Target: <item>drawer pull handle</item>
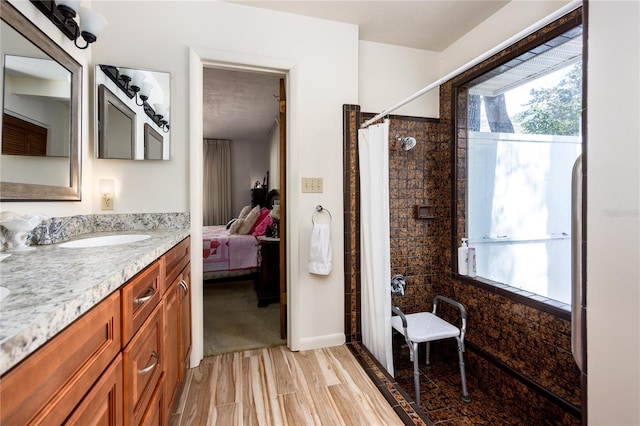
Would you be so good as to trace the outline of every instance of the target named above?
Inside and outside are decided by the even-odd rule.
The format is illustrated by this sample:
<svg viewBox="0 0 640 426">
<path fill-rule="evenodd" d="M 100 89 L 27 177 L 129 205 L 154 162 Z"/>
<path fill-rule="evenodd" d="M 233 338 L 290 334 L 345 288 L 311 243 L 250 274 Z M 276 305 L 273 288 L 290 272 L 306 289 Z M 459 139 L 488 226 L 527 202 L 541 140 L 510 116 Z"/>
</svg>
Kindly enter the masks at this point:
<svg viewBox="0 0 640 426">
<path fill-rule="evenodd" d="M 181 286 L 185 291 L 185 297 L 187 296 L 189 292 L 189 288 L 188 285 L 185 280 L 181 280 L 179 284 L 181 285 Z"/>
<path fill-rule="evenodd" d="M 154 359 L 150 365 L 138 371 L 140 375 L 144 375 L 150 372 L 157 366 L 159 362 L 159 358 L 158 354 L 154 351 L 150 354 Z"/>
<path fill-rule="evenodd" d="M 156 292 L 155 288 L 151 287 L 149 287 L 147 291 L 145 296 L 141 297 L 135 299 L 134 302 L 136 305 L 141 305 L 143 304 L 152 298 L 156 293 Z"/>
</svg>

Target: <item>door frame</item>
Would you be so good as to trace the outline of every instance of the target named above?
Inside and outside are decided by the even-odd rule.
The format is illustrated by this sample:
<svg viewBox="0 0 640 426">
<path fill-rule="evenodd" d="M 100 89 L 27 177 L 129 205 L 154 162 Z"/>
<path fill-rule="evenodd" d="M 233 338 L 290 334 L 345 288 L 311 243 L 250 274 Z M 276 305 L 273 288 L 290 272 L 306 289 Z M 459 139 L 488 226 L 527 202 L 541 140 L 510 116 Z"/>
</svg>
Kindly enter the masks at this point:
<svg viewBox="0 0 640 426">
<path fill-rule="evenodd" d="M 203 171 L 203 153 L 201 147 L 203 136 L 202 120 L 203 84 L 203 67 L 214 67 L 245 71 L 258 71 L 281 75 L 285 78 L 287 96 L 292 92 L 292 72 L 296 65 L 293 61 L 256 55 L 242 54 L 235 52 L 196 48 L 190 47 L 189 52 L 189 105 L 190 109 L 189 120 L 189 169 L 191 232 L 191 263 L 192 277 L 203 277 L 202 253 L 203 185 L 202 181 Z M 190 359 L 190 367 L 197 367 L 203 358 L 204 348 L 203 301 L 203 279 L 192 279 L 191 301 L 192 305 L 192 349 Z M 292 347 L 292 325 L 295 312 L 291 309 L 295 304 L 290 296 L 287 299 L 287 346 Z M 279 273 L 290 283 L 290 262 L 285 262 L 286 269 Z M 286 134 L 290 135 L 291 109 L 287 107 Z M 287 180 L 288 171 L 285 166 L 280 168 L 281 179 Z M 290 246 L 285 237 L 283 250 L 286 258 L 289 254 Z M 290 155 L 288 138 L 286 144 L 286 156 Z M 285 227 L 290 230 L 291 223 L 287 220 Z M 285 192 L 280 199 L 287 198 Z M 281 208 L 286 211 L 286 204 Z"/>
</svg>

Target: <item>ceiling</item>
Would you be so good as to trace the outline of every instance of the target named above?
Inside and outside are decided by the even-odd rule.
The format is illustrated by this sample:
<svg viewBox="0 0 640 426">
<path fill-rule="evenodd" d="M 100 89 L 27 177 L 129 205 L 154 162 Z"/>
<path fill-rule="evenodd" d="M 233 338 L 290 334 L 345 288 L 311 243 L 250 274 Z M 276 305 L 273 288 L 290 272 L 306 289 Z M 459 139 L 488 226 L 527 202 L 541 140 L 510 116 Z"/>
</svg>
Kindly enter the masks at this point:
<svg viewBox="0 0 640 426">
<path fill-rule="evenodd" d="M 359 25 L 359 39 L 368 41 L 434 51 L 442 51 L 510 1 L 460 0 L 438 1 L 434 0 L 392 1 L 302 1 L 257 1 L 227 0 L 227 2 Z M 205 138 L 242 140 L 266 138 L 277 114 L 278 104 L 274 96 L 279 93 L 278 76 L 218 69 L 204 69 L 204 118 L 203 129 Z M 245 117 L 253 117 L 248 122 Z"/>
<path fill-rule="evenodd" d="M 435 0 L 389 1 L 361 1 L 351 0 L 347 1 L 311 0 L 307 1 L 225 0 L 228 2 L 336 21 L 359 25 L 359 39 L 362 40 L 440 52 L 457 40 L 508 3 L 510 1 L 464 0 L 439 1 Z"/>
<path fill-rule="evenodd" d="M 205 138 L 237 140 L 267 140 L 268 133 L 273 125 L 278 114 L 279 104 L 276 97 L 279 93 L 279 80 L 282 76 L 252 72 L 244 72 L 225 69 L 205 68 L 203 72 L 203 134 Z"/>
</svg>

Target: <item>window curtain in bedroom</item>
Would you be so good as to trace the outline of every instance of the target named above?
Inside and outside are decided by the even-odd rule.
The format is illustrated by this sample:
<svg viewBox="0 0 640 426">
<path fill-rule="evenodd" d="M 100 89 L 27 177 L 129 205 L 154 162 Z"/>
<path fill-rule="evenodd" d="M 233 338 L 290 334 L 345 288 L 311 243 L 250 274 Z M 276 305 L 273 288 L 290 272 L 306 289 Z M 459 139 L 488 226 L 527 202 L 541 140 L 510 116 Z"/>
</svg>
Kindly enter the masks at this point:
<svg viewBox="0 0 640 426">
<path fill-rule="evenodd" d="M 363 343 L 392 376 L 393 373 L 391 312 L 390 263 L 389 179 L 389 121 L 385 120 L 382 124 L 372 125 L 365 129 L 358 129 L 358 147 L 360 170 L 361 272 L 361 326 Z"/>
<path fill-rule="evenodd" d="M 203 226 L 209 226 L 226 224 L 232 217 L 231 192 L 232 188 L 231 181 L 231 163 L 230 140 L 212 139 L 204 139 L 204 144 L 203 190 L 204 194 L 203 205 Z"/>
</svg>

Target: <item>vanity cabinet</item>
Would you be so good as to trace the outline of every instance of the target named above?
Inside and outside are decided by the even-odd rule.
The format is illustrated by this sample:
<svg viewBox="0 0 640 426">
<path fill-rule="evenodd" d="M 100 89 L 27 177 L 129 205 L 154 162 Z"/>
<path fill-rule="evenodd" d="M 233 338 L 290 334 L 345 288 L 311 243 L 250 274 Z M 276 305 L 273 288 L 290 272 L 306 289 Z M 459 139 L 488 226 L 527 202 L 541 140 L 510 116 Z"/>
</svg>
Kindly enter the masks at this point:
<svg viewBox="0 0 640 426">
<path fill-rule="evenodd" d="M 115 292 L 64 330 L 16 367 L 0 378 L 0 424 L 5 425 L 42 424 L 61 424 L 74 410 L 117 356 L 121 349 L 121 325 L 120 292 Z M 108 407 L 108 416 L 118 420 L 115 424 L 122 424 L 121 408 L 122 404 L 121 400 L 112 407 Z M 122 398 L 121 391 L 115 398 Z"/>
<path fill-rule="evenodd" d="M 45 424 L 166 425 L 184 380 L 191 346 L 189 236 L 134 277 L 0 378 L 0 425 Z"/>
</svg>

